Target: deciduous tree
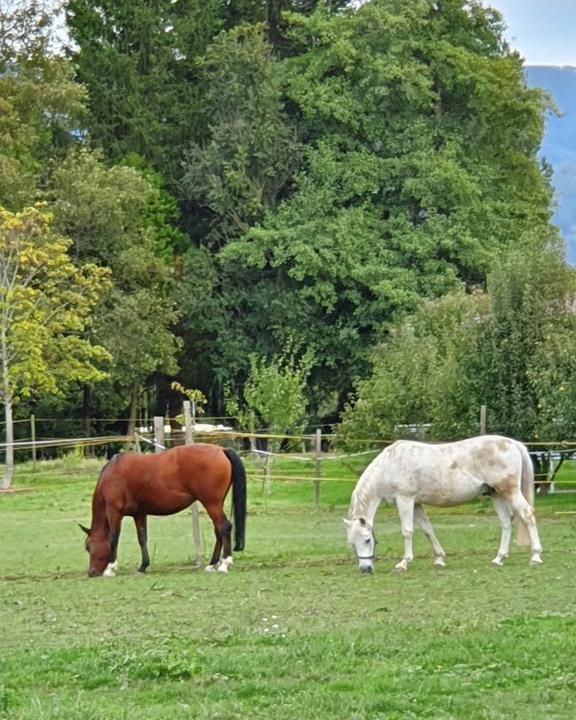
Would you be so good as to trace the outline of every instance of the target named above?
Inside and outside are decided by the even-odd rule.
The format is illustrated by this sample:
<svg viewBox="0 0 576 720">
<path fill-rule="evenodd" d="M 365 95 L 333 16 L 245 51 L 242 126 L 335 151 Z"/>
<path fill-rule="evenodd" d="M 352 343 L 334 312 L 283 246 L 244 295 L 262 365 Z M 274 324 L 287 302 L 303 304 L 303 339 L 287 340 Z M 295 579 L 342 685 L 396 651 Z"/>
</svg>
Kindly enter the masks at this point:
<svg viewBox="0 0 576 720">
<path fill-rule="evenodd" d="M 117 412 L 127 405 L 130 409 L 129 429 L 134 426 L 136 409 L 142 388 L 155 372 L 175 373 L 178 367 L 177 360 L 180 343 L 174 332 L 179 315 L 177 307 L 178 292 L 173 264 L 175 243 L 184 242 L 165 217 L 170 207 L 160 188 L 140 171 L 124 165 L 108 167 L 99 154 L 84 150 L 71 155 L 58 167 L 52 178 L 50 194 L 56 226 L 74 241 L 72 251 L 79 260 L 106 263 L 111 269 L 112 287 L 103 295 L 95 313 L 95 320 L 91 331 L 95 340 L 107 348 L 113 359 L 109 381 Z"/>
<path fill-rule="evenodd" d="M 101 364 L 110 357 L 102 346 L 91 344 L 83 335 L 99 295 L 109 284 L 109 271 L 94 264 L 74 265 L 68 252 L 73 241 L 53 231 L 51 215 L 31 206 L 16 214 L 0 208 L 0 337 L 1 397 L 4 405 L 6 425 L 6 458 L 2 488 L 11 486 L 14 460 L 12 414 L 14 402 L 38 393 L 59 394 L 73 382 L 94 382 L 104 378 Z"/>
</svg>

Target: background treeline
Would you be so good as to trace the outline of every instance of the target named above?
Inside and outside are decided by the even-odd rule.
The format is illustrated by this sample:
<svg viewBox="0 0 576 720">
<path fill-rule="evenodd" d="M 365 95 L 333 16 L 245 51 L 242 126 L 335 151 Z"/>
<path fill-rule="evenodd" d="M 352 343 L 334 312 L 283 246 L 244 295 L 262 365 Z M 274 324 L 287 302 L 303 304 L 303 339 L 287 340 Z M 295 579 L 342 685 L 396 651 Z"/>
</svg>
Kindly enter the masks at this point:
<svg viewBox="0 0 576 720">
<path fill-rule="evenodd" d="M 477 431 L 479 405 L 488 405 L 488 428 L 522 437 L 566 436 L 576 431 L 574 275 L 565 263 L 563 246 L 550 222 L 552 200 L 548 168 L 536 158 L 549 100 L 524 82 L 522 60 L 504 42 L 502 18 L 494 11 L 464 0 L 373 0 L 363 4 L 307 0 L 69 0 L 56 16 L 47 4 L 2 1 L 0 16 L 0 205 L 16 215 L 35 205 L 50 216 L 52 232 L 68 239 L 74 264 L 110 268 L 90 321 L 68 330 L 104 351 L 91 362 L 96 369 L 50 390 L 16 393 L 15 415 L 56 416 L 92 431 L 97 418 L 129 418 L 178 412 L 183 395 L 170 389 L 173 379 L 204 394 L 208 415 L 233 415 L 246 425 L 285 431 L 343 419 L 340 430 L 347 438 L 390 436 L 401 425 L 432 422 L 431 435 L 446 438 Z"/>
</svg>

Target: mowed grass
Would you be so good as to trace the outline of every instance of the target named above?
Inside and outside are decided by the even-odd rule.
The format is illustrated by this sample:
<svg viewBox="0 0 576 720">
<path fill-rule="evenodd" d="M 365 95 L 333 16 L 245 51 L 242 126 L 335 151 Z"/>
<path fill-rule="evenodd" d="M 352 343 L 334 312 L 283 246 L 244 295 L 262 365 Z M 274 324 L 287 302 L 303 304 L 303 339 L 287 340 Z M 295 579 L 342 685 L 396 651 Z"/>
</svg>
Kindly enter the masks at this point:
<svg viewBox="0 0 576 720">
<path fill-rule="evenodd" d="M 120 574 L 114 578 L 87 579 L 87 559 L 77 521 L 89 525 L 91 492 L 101 464 L 97 461 L 41 463 L 35 475 L 28 466 L 19 468 L 16 485 L 31 491 L 0 496 L 0 718 L 84 720 L 276 718 L 280 720 L 452 718 L 462 719 L 571 718 L 576 716 L 576 518 L 576 494 L 537 499 L 538 520 L 545 550 L 543 567 L 529 568 L 527 550 L 515 547 L 504 569 L 490 567 L 500 534 L 490 503 L 481 501 L 450 511 L 429 511 L 440 539 L 448 553 L 447 568 L 435 571 L 427 541 L 416 533 L 414 564 L 401 576 L 391 570 L 403 551 L 395 511 L 383 507 L 377 516 L 378 564 L 374 576 L 361 577 L 346 545 L 342 525 L 353 482 L 367 458 L 323 465 L 323 475 L 334 479 L 321 484 L 321 510 L 314 510 L 313 482 L 273 480 L 269 495 L 262 493 L 261 468 L 251 466 L 247 544 L 228 576 L 194 570 L 190 514 L 150 519 L 151 569 L 145 577 L 135 575 L 139 554 L 132 522 L 126 518 L 120 548 Z M 294 462 L 274 464 L 273 475 L 314 475 L 314 467 Z M 203 515 L 204 557 L 212 548 L 212 529 Z"/>
</svg>

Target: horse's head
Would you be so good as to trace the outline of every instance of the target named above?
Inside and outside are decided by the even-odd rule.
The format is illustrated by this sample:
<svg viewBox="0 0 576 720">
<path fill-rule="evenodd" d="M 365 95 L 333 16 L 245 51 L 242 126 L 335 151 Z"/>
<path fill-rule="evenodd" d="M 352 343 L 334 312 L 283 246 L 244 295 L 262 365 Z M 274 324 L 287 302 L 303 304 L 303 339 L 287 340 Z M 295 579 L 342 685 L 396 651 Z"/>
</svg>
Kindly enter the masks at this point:
<svg viewBox="0 0 576 720">
<path fill-rule="evenodd" d="M 89 565 L 88 576 L 93 577 L 102 576 L 109 562 L 111 551 L 111 544 L 108 537 L 100 537 L 91 532 L 91 530 L 80 524 L 81 528 L 86 535 L 85 544 L 85 548 L 89 555 Z"/>
<path fill-rule="evenodd" d="M 376 541 L 372 527 L 368 524 L 364 518 L 354 518 L 350 520 L 343 519 L 347 534 L 348 543 L 354 548 L 358 561 L 360 571 L 364 573 L 373 573 Z"/>
</svg>

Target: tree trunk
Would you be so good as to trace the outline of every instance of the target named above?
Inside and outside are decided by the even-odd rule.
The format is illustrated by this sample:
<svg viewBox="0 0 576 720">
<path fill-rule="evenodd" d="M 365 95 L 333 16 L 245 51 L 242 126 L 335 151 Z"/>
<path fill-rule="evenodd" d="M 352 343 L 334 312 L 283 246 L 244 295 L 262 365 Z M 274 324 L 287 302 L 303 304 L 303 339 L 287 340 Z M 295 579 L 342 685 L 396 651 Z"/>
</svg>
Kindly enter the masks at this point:
<svg viewBox="0 0 576 720">
<path fill-rule="evenodd" d="M 9 381 L 7 351 L 5 339 L 5 334 L 3 331 L 2 336 L 2 393 L 5 410 L 5 440 L 6 444 L 4 474 L 1 488 L 5 490 L 10 488 L 12 483 L 14 471 L 14 434 L 12 408 L 12 398 Z"/>
<path fill-rule="evenodd" d="M 283 38 L 280 31 L 281 15 L 281 0 L 267 0 L 266 7 L 266 13 L 268 36 L 268 41 L 277 52 L 281 47 L 283 42 Z"/>
<path fill-rule="evenodd" d="M 92 394 L 92 386 L 84 384 L 82 389 L 83 391 L 82 414 L 82 429 L 85 436 L 89 436 L 91 432 L 91 416 Z"/>
<path fill-rule="evenodd" d="M 136 427 L 138 408 L 138 404 L 140 393 L 140 386 L 137 384 L 135 384 L 132 389 L 131 394 L 131 398 L 129 414 L 129 418 L 127 430 L 127 436 L 132 438 L 134 435 Z"/>
</svg>

